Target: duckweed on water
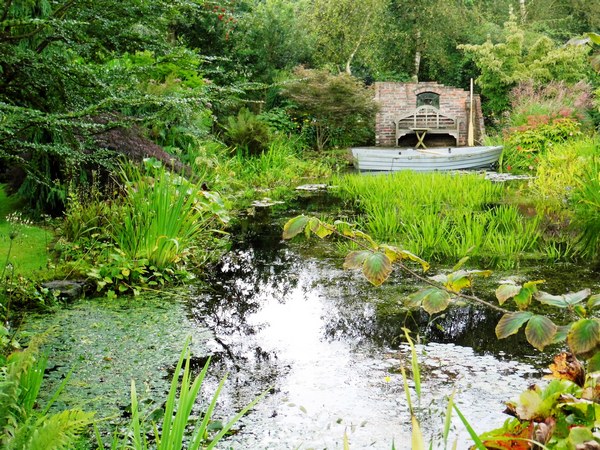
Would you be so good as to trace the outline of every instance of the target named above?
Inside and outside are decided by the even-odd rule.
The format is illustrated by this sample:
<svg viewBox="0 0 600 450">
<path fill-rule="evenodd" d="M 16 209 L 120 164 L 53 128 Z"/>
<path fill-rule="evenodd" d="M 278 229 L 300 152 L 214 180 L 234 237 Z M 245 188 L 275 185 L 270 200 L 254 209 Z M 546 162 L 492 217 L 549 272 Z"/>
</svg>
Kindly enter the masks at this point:
<svg viewBox="0 0 600 450">
<path fill-rule="evenodd" d="M 204 345 L 210 335 L 207 330 L 196 326 L 187 318 L 183 303 L 174 297 L 167 300 L 158 297 L 146 296 L 133 302 L 131 298 L 108 300 L 81 301 L 70 308 L 32 321 L 24 326 L 28 332 L 39 333 L 51 330 L 46 346 L 49 364 L 43 394 L 51 393 L 69 371 L 73 371 L 70 382 L 53 407 L 59 410 L 76 407 L 89 411 L 98 411 L 98 417 L 120 418 L 129 403 L 131 380 L 135 380 L 141 403 L 151 403 L 152 399 L 164 398 L 169 386 L 169 369 L 175 365 L 186 337 L 192 336 L 192 350 L 195 355 L 207 354 Z"/>
</svg>

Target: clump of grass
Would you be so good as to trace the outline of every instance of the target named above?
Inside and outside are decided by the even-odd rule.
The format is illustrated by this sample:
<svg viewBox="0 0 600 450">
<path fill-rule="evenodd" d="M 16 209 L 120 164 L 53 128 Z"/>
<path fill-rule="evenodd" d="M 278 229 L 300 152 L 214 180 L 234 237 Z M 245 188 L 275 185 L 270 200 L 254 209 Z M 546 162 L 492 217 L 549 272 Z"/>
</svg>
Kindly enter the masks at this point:
<svg viewBox="0 0 600 450">
<path fill-rule="evenodd" d="M 541 159 L 537 168 L 536 177 L 529 182 L 529 191 L 536 201 L 537 205 L 547 210 L 560 211 L 567 209 L 573 195 L 577 188 L 598 147 L 598 141 L 590 138 L 583 138 L 579 140 L 557 145 Z"/>
<path fill-rule="evenodd" d="M 226 380 L 226 376 L 221 380 L 213 395 L 208 408 L 195 422 L 190 437 L 186 431 L 192 419 L 192 411 L 207 373 L 210 359 L 206 363 L 201 371 L 196 377 L 192 378 L 190 343 L 189 337 L 186 341 L 172 378 L 171 387 L 162 412 L 163 421 L 159 428 L 156 423 L 147 423 L 141 415 L 134 381 L 131 382 L 132 417 L 130 427 L 130 435 L 126 435 L 121 441 L 116 436 L 112 444 L 112 449 L 123 449 L 146 450 L 150 448 L 156 448 L 160 450 L 187 448 L 191 450 L 202 449 L 208 450 L 214 448 L 226 435 L 235 423 L 266 395 L 266 392 L 256 398 L 246 406 L 224 425 L 220 429 L 214 436 L 210 436 L 210 425 L 218 398 Z M 146 434 L 153 427 L 156 446 L 149 444 Z M 96 429 L 97 441 L 100 449 L 105 449 L 101 439 Z"/>
<path fill-rule="evenodd" d="M 216 194 L 203 191 L 201 186 L 190 182 L 184 178 L 168 171 L 155 161 L 147 161 L 146 165 L 150 172 L 146 173 L 134 166 L 129 167 L 122 172 L 127 186 L 127 195 L 120 214 L 111 216 L 112 235 L 117 246 L 129 260 L 144 260 L 149 265 L 161 269 L 170 267 L 184 258 L 203 233 L 208 231 L 214 217 L 226 219 L 226 212 L 223 204 Z"/>
<path fill-rule="evenodd" d="M 339 186 L 338 194 L 344 199 L 353 202 L 363 214 L 359 221 L 368 233 L 379 240 L 397 244 L 427 259 L 439 260 L 458 259 L 467 254 L 493 262 L 501 259 L 516 262 L 521 253 L 535 251 L 540 242 L 539 219 L 527 219 L 520 214 L 516 206 L 504 205 L 504 186 L 490 182 L 479 174 L 418 173 L 405 171 L 393 174 L 373 177 L 352 175 L 337 178 L 334 183 Z"/>
<path fill-rule="evenodd" d="M 589 256 L 596 259 L 600 254 L 600 158 L 596 157 L 590 161 L 590 165 L 585 171 L 573 199 L 575 203 L 575 226 L 581 230 L 581 238 L 579 243 L 584 256 Z"/>
</svg>

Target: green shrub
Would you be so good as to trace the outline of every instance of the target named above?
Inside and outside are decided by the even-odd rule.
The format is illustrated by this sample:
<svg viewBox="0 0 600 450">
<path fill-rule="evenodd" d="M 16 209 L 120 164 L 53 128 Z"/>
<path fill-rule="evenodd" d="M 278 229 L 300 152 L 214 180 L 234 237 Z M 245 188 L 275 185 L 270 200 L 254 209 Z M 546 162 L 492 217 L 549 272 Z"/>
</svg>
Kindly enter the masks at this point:
<svg viewBox="0 0 600 450">
<path fill-rule="evenodd" d="M 536 177 L 531 180 L 528 185 L 529 192 L 534 198 L 536 204 L 548 211 L 559 212 L 572 207 L 572 197 L 579 188 L 581 179 L 586 171 L 586 167 L 590 164 L 591 158 L 597 147 L 597 143 L 594 139 L 584 138 L 577 140 L 573 140 L 552 146 L 550 151 L 540 158 L 537 166 Z"/>
<path fill-rule="evenodd" d="M 319 150 L 339 144 L 350 144 L 360 142 L 364 137 L 364 130 L 371 124 L 379 105 L 374 101 L 372 90 L 366 87 L 360 80 L 345 73 L 334 75 L 325 70 L 311 70 L 300 67 L 293 71 L 296 79 L 286 85 L 282 93 L 294 103 L 293 109 L 298 116 L 303 118 L 303 132 L 308 137 L 312 138 L 311 142 Z"/>
<path fill-rule="evenodd" d="M 270 110 L 262 113 L 258 117 L 269 125 L 270 128 L 275 131 L 287 135 L 297 132 L 299 128 L 299 124 L 293 120 L 286 111 L 284 108 L 274 108 Z"/>
<path fill-rule="evenodd" d="M 507 123 L 510 127 L 517 127 L 528 124 L 532 116 L 553 117 L 551 118 L 568 117 L 581 122 L 585 127 L 590 124 L 589 113 L 593 106 L 592 85 L 583 81 L 573 84 L 568 84 L 562 81 L 554 81 L 541 85 L 537 85 L 531 80 L 526 80 L 518 84 L 509 94 L 511 107 Z"/>
<path fill-rule="evenodd" d="M 483 105 L 486 114 L 493 118 L 499 119 L 502 113 L 508 109 L 510 104 L 510 92 L 519 82 L 530 80 L 537 85 L 543 85 L 558 80 L 573 84 L 586 79 L 590 73 L 590 67 L 586 57 L 589 49 L 584 46 L 566 45 L 557 45 L 549 37 L 542 35 L 531 45 L 525 38 L 525 31 L 517 25 L 514 15 L 504 26 L 502 42 L 494 43 L 490 40 L 480 45 L 460 45 L 459 48 L 465 51 L 474 62 L 480 72 L 477 81 L 486 100 Z"/>
<path fill-rule="evenodd" d="M 575 224 L 582 232 L 581 238 L 582 252 L 587 255 L 597 259 L 600 254 L 600 159 L 596 155 L 587 166 L 579 183 L 578 188 L 573 196 L 575 202 Z"/>
<path fill-rule="evenodd" d="M 242 108 L 236 116 L 229 116 L 226 120 L 227 123 L 223 127 L 225 131 L 225 142 L 232 147 L 234 151 L 238 152 L 244 155 L 258 155 L 267 148 L 270 141 L 270 136 L 269 127 L 266 122 L 246 108 Z"/>
<path fill-rule="evenodd" d="M 578 138 L 582 136 L 581 125 L 578 121 L 568 117 L 530 116 L 526 125 L 511 129 L 505 132 L 505 146 L 501 161 L 502 168 L 510 172 L 535 172 L 541 156 L 552 149 L 556 145 Z"/>
</svg>

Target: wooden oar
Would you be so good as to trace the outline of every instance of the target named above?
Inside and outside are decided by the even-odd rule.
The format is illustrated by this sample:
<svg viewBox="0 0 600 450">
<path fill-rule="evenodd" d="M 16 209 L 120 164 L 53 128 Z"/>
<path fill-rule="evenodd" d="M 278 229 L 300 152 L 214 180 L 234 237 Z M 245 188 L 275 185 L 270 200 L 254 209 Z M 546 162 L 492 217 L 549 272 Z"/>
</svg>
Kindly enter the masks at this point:
<svg viewBox="0 0 600 450">
<path fill-rule="evenodd" d="M 473 111 L 473 80 L 471 77 L 470 84 L 470 104 L 469 113 L 468 136 L 468 146 L 470 147 L 474 146 L 474 134 Z"/>
</svg>

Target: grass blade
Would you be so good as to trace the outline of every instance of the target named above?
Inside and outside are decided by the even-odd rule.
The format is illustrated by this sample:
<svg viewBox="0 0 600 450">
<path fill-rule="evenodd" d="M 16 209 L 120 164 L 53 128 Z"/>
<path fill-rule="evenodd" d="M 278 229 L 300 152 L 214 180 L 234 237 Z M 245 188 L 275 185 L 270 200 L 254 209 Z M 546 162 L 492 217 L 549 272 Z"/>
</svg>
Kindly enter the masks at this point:
<svg viewBox="0 0 600 450">
<path fill-rule="evenodd" d="M 487 450 L 483 443 L 479 438 L 479 437 L 457 406 L 456 404 L 453 404 L 453 407 L 469 434 L 475 445 L 475 448 L 479 450 Z"/>
<path fill-rule="evenodd" d="M 444 448 L 447 448 L 447 444 L 448 440 L 452 417 L 452 411 L 454 403 L 454 396 L 456 392 L 456 386 L 452 392 L 448 400 L 448 404 L 447 406 L 444 424 L 443 432 L 443 436 Z"/>
</svg>

